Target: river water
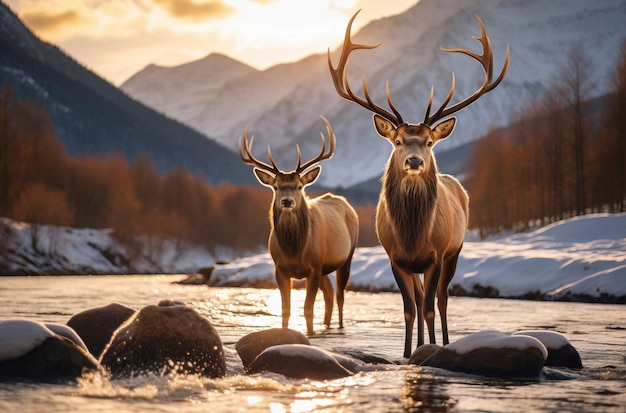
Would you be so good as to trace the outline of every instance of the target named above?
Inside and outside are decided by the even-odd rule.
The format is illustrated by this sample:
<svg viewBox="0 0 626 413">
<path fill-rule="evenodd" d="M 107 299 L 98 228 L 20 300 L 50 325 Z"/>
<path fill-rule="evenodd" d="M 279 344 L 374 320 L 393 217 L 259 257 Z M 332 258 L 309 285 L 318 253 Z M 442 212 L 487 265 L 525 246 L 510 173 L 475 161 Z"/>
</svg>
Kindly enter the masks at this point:
<svg viewBox="0 0 626 413">
<path fill-rule="evenodd" d="M 323 382 L 289 379 L 276 374 L 247 376 L 233 346 L 241 337 L 252 332 L 280 326 L 280 293 L 276 290 L 245 288 L 219 288 L 173 284 L 185 276 L 96 276 L 0 277 L 0 320 L 22 318 L 44 322 L 65 323 L 75 313 L 116 302 L 138 309 L 166 298 L 185 301 L 211 320 L 224 342 L 228 374 L 220 380 L 190 376 L 146 376 L 116 380 L 94 375 L 69 384 L 0 383 L 0 412 L 158 412 L 171 413 L 194 412 L 318 412 L 622 412 L 626 411 L 626 306 L 616 305 L 450 297 L 448 313 L 451 343 L 471 333 L 483 330 L 513 331 L 547 329 L 563 333 L 580 353 L 584 367 L 582 371 L 550 370 L 538 381 L 507 381 L 406 365 L 402 357 L 404 332 L 401 296 L 395 293 L 347 292 L 344 311 L 345 329 L 337 329 L 336 309 L 330 330 L 322 329 L 323 301 L 319 293 L 315 311 L 318 332 L 309 337 L 312 344 L 336 352 L 361 352 L 382 357 L 395 363 L 380 371 L 363 372 L 348 378 Z M 290 328 L 306 332 L 302 311 L 304 290 L 293 290 Z"/>
</svg>

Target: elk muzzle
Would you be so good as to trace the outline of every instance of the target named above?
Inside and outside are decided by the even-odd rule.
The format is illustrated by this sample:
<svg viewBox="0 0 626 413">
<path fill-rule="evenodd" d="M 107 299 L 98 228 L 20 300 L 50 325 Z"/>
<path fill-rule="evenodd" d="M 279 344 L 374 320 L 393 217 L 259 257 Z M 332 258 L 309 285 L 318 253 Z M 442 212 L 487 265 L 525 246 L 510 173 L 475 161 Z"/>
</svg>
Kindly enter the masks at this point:
<svg viewBox="0 0 626 413">
<path fill-rule="evenodd" d="M 295 201 L 293 198 L 289 197 L 283 197 L 282 199 L 281 197 L 280 204 L 281 208 L 284 209 L 290 210 L 294 208 L 295 206 Z"/>
<path fill-rule="evenodd" d="M 405 159 L 404 167 L 405 171 L 409 174 L 419 174 L 423 172 L 424 168 L 424 160 L 420 157 L 414 156 L 410 156 Z"/>
</svg>

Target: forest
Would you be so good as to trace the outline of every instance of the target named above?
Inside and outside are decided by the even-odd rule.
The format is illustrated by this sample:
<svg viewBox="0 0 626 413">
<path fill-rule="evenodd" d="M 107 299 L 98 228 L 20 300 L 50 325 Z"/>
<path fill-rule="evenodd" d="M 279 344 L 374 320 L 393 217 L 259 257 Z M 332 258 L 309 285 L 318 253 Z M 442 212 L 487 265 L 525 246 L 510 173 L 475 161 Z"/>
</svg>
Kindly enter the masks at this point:
<svg viewBox="0 0 626 413">
<path fill-rule="evenodd" d="M 491 131 L 475 145 L 466 165 L 464 183 L 470 195 L 470 228 L 478 228 L 481 238 L 506 231 L 521 232 L 530 228 L 579 215 L 598 212 L 624 212 L 626 204 L 626 73 L 626 41 L 618 52 L 617 62 L 609 75 L 612 92 L 600 99 L 589 99 L 596 85 L 592 64 L 580 48 L 571 48 L 565 63 L 555 75 L 553 82 L 545 94 L 525 104 L 509 127 Z"/>
<path fill-rule="evenodd" d="M 44 224 L 85 228 L 112 228 L 119 239 L 131 245 L 141 237 L 156 253 L 167 238 L 213 250 L 221 246 L 250 250 L 266 244 L 269 230 L 268 213 L 272 193 L 261 186 L 212 185 L 178 165 L 166 173 L 159 172 L 146 154 L 140 154 L 131 163 L 119 153 L 102 156 L 68 156 L 54 129 L 46 110 L 38 104 L 21 99 L 9 85 L 0 87 L 0 216 L 30 223 L 36 226 Z M 581 50 L 573 48 L 548 91 L 522 107 L 510 127 L 492 130 L 476 144 L 467 162 L 463 182 L 470 195 L 470 229 L 476 229 L 482 238 L 505 231 L 519 231 L 577 215 L 596 212 L 624 212 L 626 205 L 626 96 L 626 41 L 610 74 L 612 92 L 601 99 L 589 99 L 595 85 L 592 66 Z M 359 246 L 377 245 L 374 227 L 375 205 L 355 205 L 361 224 Z M 313 186 L 309 191 L 311 196 L 317 195 Z"/>
</svg>

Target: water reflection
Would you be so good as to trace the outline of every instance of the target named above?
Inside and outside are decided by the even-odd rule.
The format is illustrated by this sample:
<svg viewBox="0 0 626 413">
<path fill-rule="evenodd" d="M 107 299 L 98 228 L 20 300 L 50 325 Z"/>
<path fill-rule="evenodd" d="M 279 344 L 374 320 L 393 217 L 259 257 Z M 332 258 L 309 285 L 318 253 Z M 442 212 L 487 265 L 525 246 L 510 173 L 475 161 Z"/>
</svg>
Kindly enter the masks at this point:
<svg viewBox="0 0 626 413">
<path fill-rule="evenodd" d="M 442 377 L 438 377 L 422 372 L 411 372 L 406 374 L 401 400 L 405 411 L 410 412 L 447 412 L 456 406 L 457 401 L 448 394 L 447 388 L 448 384 L 446 379 Z"/>
</svg>

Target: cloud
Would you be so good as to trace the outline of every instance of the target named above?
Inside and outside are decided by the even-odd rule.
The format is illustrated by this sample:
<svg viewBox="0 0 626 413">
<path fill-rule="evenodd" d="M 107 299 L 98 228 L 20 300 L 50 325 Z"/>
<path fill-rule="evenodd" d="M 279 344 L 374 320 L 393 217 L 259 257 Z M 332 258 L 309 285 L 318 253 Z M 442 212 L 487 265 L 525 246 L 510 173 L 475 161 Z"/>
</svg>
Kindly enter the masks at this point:
<svg viewBox="0 0 626 413">
<path fill-rule="evenodd" d="M 152 0 L 153 3 L 167 11 L 171 16 L 176 18 L 196 21 L 226 16 L 234 12 L 235 9 L 219 1 L 214 1 L 210 0 L 206 1 L 198 0 Z"/>
<path fill-rule="evenodd" d="M 74 25 L 82 22 L 84 20 L 78 12 L 71 10 L 59 13 L 37 12 L 24 13 L 21 18 L 26 24 L 30 28 L 34 31 L 40 33 L 52 33 L 72 25 Z"/>
</svg>

